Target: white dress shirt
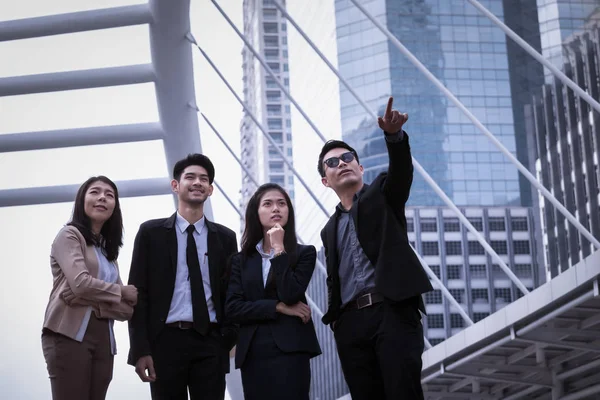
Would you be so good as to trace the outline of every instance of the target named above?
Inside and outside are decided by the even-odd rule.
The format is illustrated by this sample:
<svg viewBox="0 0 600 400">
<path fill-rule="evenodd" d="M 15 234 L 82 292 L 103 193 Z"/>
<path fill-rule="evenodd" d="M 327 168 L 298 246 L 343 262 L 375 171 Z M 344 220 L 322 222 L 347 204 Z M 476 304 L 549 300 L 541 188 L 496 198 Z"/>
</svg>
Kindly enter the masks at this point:
<svg viewBox="0 0 600 400">
<path fill-rule="evenodd" d="M 269 253 L 265 253 L 263 247 L 263 242 L 262 238 L 256 246 L 257 251 L 261 255 L 262 259 L 262 270 L 263 286 L 266 287 L 266 283 L 271 266 L 271 260 L 274 256 L 274 249 L 271 249 Z"/>
<path fill-rule="evenodd" d="M 114 263 L 108 260 L 99 247 L 95 245 L 94 249 L 97 257 L 99 268 L 98 275 L 98 279 L 102 280 L 108 283 L 116 283 L 118 279 L 118 272 Z M 75 338 L 79 342 L 83 341 L 90 319 L 93 307 L 89 306 L 83 320 L 79 330 Z M 114 325 L 114 320 L 109 319 L 109 332 L 111 347 L 111 354 L 115 355 L 117 351 L 113 327 Z"/>
<path fill-rule="evenodd" d="M 191 285 L 188 279 L 189 274 L 186 255 L 187 241 L 187 234 L 186 230 L 190 224 L 177 212 L 176 217 L 175 228 L 177 239 L 177 266 L 175 283 L 175 287 L 166 323 L 170 323 L 180 321 L 186 321 L 193 322 L 193 310 L 191 294 Z M 208 309 L 210 322 L 217 322 L 215 308 L 213 303 L 208 262 L 207 236 L 207 230 L 205 224 L 205 218 L 203 217 L 194 224 L 195 230 L 193 234 L 196 244 L 201 271 L 207 307 Z"/>
</svg>

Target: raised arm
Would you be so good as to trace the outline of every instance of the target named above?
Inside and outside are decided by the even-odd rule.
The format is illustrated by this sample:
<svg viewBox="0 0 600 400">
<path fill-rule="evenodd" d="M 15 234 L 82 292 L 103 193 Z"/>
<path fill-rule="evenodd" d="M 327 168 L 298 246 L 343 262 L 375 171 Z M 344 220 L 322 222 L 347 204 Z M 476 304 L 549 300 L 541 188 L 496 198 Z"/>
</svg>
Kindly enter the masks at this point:
<svg viewBox="0 0 600 400">
<path fill-rule="evenodd" d="M 277 300 L 269 299 L 262 299 L 254 301 L 248 301 L 244 293 L 241 274 L 242 262 L 242 257 L 240 253 L 231 258 L 231 275 L 228 286 L 225 313 L 229 321 L 236 323 L 243 324 L 254 323 L 259 321 L 272 320 L 277 319 L 277 313 L 276 308 L 277 304 Z"/>
<path fill-rule="evenodd" d="M 383 181 L 382 190 L 389 204 L 395 207 L 403 207 L 408 200 L 413 179 L 413 166 L 408 137 L 408 135 L 401 129 L 408 119 L 408 114 L 399 112 L 393 109 L 393 97 L 390 96 L 384 116 L 378 118 L 379 126 L 384 132 L 389 158 L 388 174 Z"/>
<path fill-rule="evenodd" d="M 77 228 L 71 226 L 67 226 L 61 230 L 53 242 L 51 250 L 51 254 L 63 273 L 73 294 L 77 297 L 95 302 L 104 302 L 118 305 L 121 301 L 121 289 L 120 285 L 106 282 L 102 280 L 92 277 L 85 262 L 80 235 L 77 234 Z"/>
<path fill-rule="evenodd" d="M 314 246 L 306 246 L 299 252 L 297 262 L 294 268 L 290 265 L 291 260 L 288 254 L 284 253 L 276 257 L 271 260 L 271 266 L 275 275 L 278 297 L 280 301 L 290 306 L 304 299 L 304 296 L 313 274 L 315 268 L 316 258 L 316 251 Z"/>
</svg>

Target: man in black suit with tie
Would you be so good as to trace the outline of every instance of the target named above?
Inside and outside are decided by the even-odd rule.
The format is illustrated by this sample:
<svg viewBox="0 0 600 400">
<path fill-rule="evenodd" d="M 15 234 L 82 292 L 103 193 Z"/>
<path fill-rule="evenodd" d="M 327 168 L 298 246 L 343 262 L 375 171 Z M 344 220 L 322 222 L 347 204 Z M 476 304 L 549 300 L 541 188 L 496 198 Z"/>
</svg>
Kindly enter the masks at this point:
<svg viewBox="0 0 600 400">
<path fill-rule="evenodd" d="M 353 400 L 392 399 L 423 400 L 423 393 L 420 382 L 422 363 L 421 358 L 424 346 L 420 311 L 424 311 L 421 294 L 433 289 L 417 257 L 409 246 L 404 212 L 413 178 L 413 168 L 408 136 L 401 128 L 409 116 L 392 109 L 393 98 L 390 97 L 384 116 L 379 118 L 379 126 L 383 131 L 389 157 L 388 171 L 380 174 L 370 185 L 363 183 L 363 168 L 355 150 L 344 141 L 330 140 L 324 145 L 319 156 L 318 169 L 324 185 L 333 189 L 341 201 L 321 233 L 326 255 L 328 275 L 327 280 L 329 307 L 322 319 L 323 323 L 330 324 L 333 330 L 343 371 Z"/>
<path fill-rule="evenodd" d="M 223 313 L 229 275 L 227 259 L 238 251 L 235 233 L 226 227 L 210 221 L 204 215 L 204 203 L 213 192 L 214 166 L 207 156 L 199 154 L 191 154 L 175 164 L 171 185 L 178 198 L 178 211 L 169 218 L 146 221 L 141 225 L 135 240 L 129 282 L 138 288 L 139 297 L 133 316 L 129 323 L 130 347 L 128 363 L 134 366 L 142 381 L 150 382 L 152 399 L 187 400 L 189 391 L 191 399 L 223 400 L 225 392 L 225 375 L 229 370 L 229 352 L 235 343 L 237 332 L 236 326 L 227 323 Z"/>
</svg>

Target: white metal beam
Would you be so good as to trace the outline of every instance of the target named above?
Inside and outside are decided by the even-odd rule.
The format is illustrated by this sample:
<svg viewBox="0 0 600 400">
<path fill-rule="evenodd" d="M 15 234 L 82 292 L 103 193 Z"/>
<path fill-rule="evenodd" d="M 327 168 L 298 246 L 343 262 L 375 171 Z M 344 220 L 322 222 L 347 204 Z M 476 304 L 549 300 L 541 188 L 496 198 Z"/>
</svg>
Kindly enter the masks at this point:
<svg viewBox="0 0 600 400">
<path fill-rule="evenodd" d="M 37 187 L 17 189 L 10 189 L 0 190 L 0 207 L 47 204 L 67 202 L 73 201 L 80 184 L 68 185 L 44 187 Z M 168 178 L 152 178 L 150 179 L 144 179 L 115 182 L 119 190 L 119 195 L 121 198 L 172 194 Z"/>
<path fill-rule="evenodd" d="M 150 44 L 152 64 L 156 74 L 155 88 L 160 118 L 165 134 L 164 146 L 169 176 L 175 163 L 190 153 L 202 153 L 202 149 L 196 107 L 195 89 L 193 71 L 193 58 L 191 45 L 185 38 L 190 29 L 190 0 L 150 0 L 150 8 L 156 17 L 154 22 L 150 26 Z M 205 205 L 204 211 L 208 218 L 212 220 L 212 208 L 209 200 Z M 219 176 L 218 170 L 215 176 Z"/>
<path fill-rule="evenodd" d="M 141 64 L 135 65 L 63 72 L 48 73 L 0 78 L 0 97 L 71 90 L 86 89 L 113 86 L 136 84 L 152 82 L 155 80 L 154 71 L 151 64 Z"/>
<path fill-rule="evenodd" d="M 0 42 L 23 39 L 96 30 L 113 28 L 151 23 L 153 19 L 148 3 L 143 4 L 60 14 L 0 22 Z"/>
<path fill-rule="evenodd" d="M 108 126 L 102 126 L 82 128 L 17 133 L 0 135 L 0 153 L 59 148 L 105 144 L 124 143 L 155 140 L 164 139 L 164 133 L 159 123 L 141 123 L 139 124 L 131 124 Z"/>
</svg>

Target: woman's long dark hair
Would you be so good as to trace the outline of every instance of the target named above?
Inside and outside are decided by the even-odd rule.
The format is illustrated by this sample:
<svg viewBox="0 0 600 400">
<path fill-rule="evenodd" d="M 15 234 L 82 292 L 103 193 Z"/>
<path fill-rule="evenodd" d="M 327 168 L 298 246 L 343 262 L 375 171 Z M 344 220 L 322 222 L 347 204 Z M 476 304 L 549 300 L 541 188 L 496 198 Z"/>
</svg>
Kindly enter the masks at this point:
<svg viewBox="0 0 600 400">
<path fill-rule="evenodd" d="M 286 192 L 280 185 L 273 183 L 268 183 L 260 186 L 250 199 L 247 205 L 245 217 L 245 228 L 242 237 L 242 248 L 241 253 L 246 258 L 256 252 L 256 246 L 264 235 L 258 212 L 260 205 L 260 201 L 265 193 L 272 190 L 278 190 L 284 197 L 288 207 L 288 219 L 286 225 L 282 227 L 285 229 L 284 240 L 284 245 L 286 252 L 290 255 L 290 259 L 294 261 L 297 247 L 297 240 L 295 226 L 295 218 L 293 205 L 289 196 Z"/>
<path fill-rule="evenodd" d="M 123 224 L 118 192 L 116 185 L 108 178 L 104 176 L 96 176 L 90 178 L 82 184 L 77 193 L 74 206 L 72 218 L 68 225 L 72 225 L 79 230 L 85 239 L 87 245 L 98 245 L 102 250 L 104 254 L 109 261 L 113 261 L 117 259 L 121 245 L 122 247 Z M 112 215 L 103 225 L 99 236 L 94 235 L 91 229 L 91 222 L 89 217 L 85 212 L 85 196 L 90 186 L 94 183 L 99 181 L 105 183 L 113 188 L 115 199 L 115 206 Z"/>
</svg>

